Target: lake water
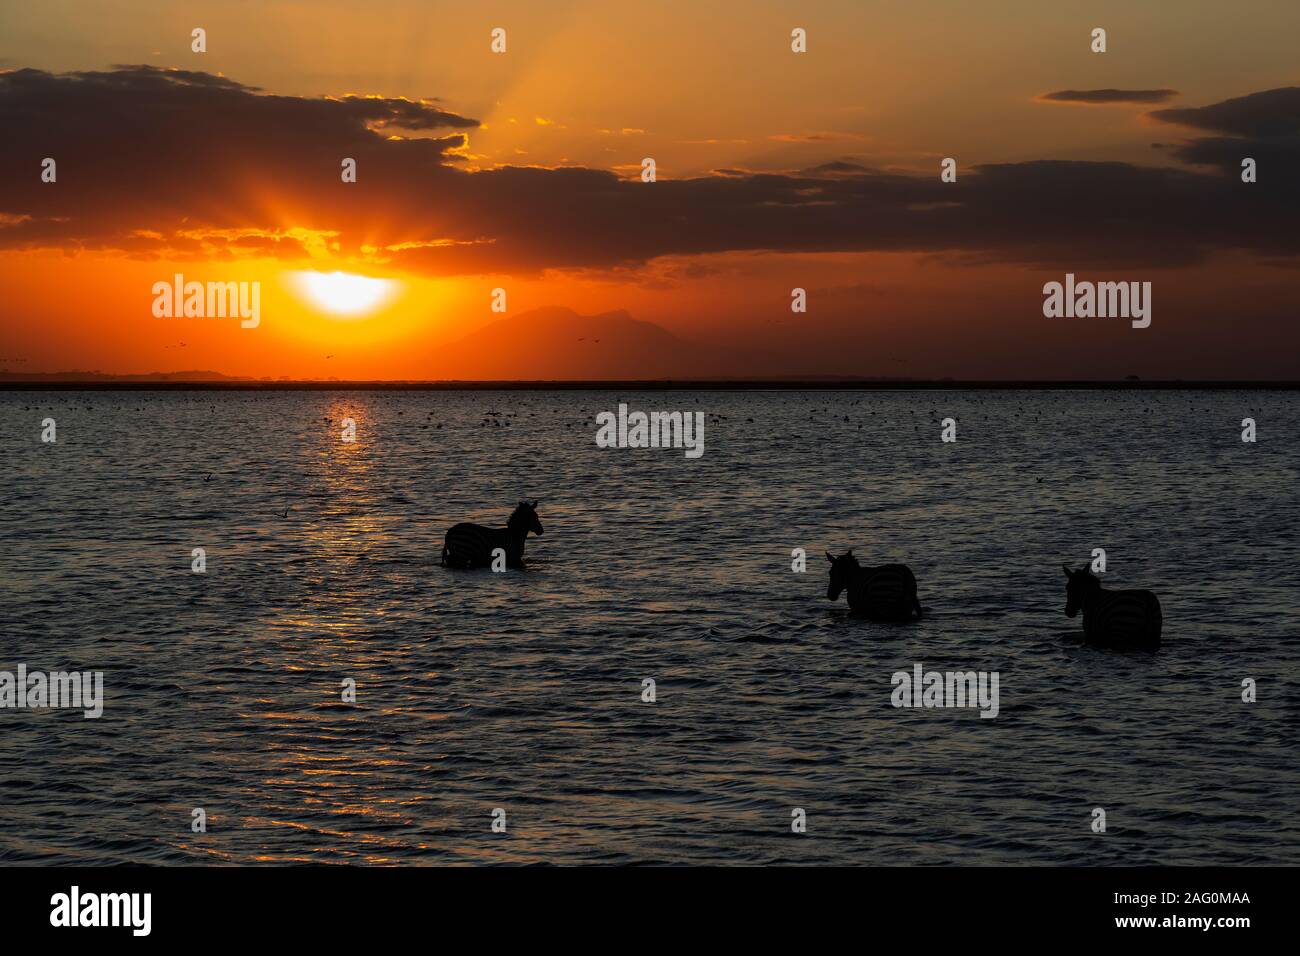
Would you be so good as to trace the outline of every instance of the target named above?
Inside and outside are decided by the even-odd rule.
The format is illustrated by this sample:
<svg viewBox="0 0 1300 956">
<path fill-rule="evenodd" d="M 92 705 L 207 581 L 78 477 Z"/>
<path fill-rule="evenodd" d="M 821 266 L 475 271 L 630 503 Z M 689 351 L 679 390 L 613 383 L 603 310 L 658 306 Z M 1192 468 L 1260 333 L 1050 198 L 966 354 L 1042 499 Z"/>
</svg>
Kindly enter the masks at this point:
<svg viewBox="0 0 1300 956">
<path fill-rule="evenodd" d="M 1300 864 L 1297 692 L 1300 688 L 1300 394 L 1283 392 L 504 392 L 0 392 L 0 670 L 103 670 L 105 713 L 0 709 L 0 862 L 156 863 L 353 862 L 393 863 Z M 1082 565 L 1099 546 L 1107 552 L 1106 586 L 1152 588 L 1164 606 L 1164 647 L 1152 654 L 1082 647 L 1080 619 L 1066 619 L 1062 561 Z M 906 561 L 916 574 L 926 619 L 914 625 L 870 624 L 826 600 L 826 551 L 850 547 L 867 562 Z M 526 572 L 450 572 L 438 566 L 444 529 L 463 519 L 501 525 L 522 496 L 537 497 L 545 536 L 528 540 Z M 595 447 L 595 416 L 623 400 L 634 409 L 704 411 L 706 454 Z M 999 672 L 1000 710 L 893 708 L 891 675 L 914 668 Z M 1242 418 L 1257 420 L 1258 443 L 1241 442 Z M 206 549 L 206 574 L 191 573 L 191 549 Z M 57 443 L 39 441 L 43 418 L 56 419 Z M 943 418 L 957 420 L 957 442 L 939 441 Z M 357 421 L 356 443 L 339 440 L 343 417 Z M 807 549 L 807 573 L 791 571 L 793 548 Z M 191 832 L 192 809 L 205 809 L 208 832 Z M 493 808 L 506 810 L 506 833 L 491 832 Z M 1093 808 L 1106 810 L 1107 832 L 1092 833 Z M 806 811 L 807 833 L 791 832 L 793 809 Z M 356 680 L 356 704 L 341 701 L 344 679 Z M 1257 681 L 1257 701 L 1242 702 L 1244 679 Z M 643 679 L 655 680 L 656 701 L 642 702 Z"/>
</svg>

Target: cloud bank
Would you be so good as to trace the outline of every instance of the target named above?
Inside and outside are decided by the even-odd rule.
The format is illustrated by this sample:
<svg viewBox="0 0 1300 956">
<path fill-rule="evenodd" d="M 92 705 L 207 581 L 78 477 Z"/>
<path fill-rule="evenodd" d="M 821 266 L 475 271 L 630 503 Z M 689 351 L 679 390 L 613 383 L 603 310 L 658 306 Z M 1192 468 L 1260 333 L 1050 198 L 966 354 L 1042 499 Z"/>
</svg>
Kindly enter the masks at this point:
<svg viewBox="0 0 1300 956">
<path fill-rule="evenodd" d="M 1178 91 L 1169 89 L 1137 90 L 1100 89 L 1096 90 L 1064 90 L 1044 94 L 1038 99 L 1048 102 L 1075 103 L 1099 105 L 1120 104 L 1149 104 L 1166 102 L 1178 95 Z"/>
<path fill-rule="evenodd" d="M 1272 259 L 1300 254 L 1295 221 L 1300 195 L 1292 181 L 1300 129 L 1300 89 L 1273 90 L 1198 108 L 1156 110 L 1152 120 L 1216 134 L 1173 147 L 1184 168 L 1047 159 L 963 168 L 956 184 L 931 176 L 906 175 L 843 162 L 798 172 L 756 173 L 739 170 L 648 184 L 601 169 L 510 166 L 473 171 L 460 156 L 475 122 L 432 101 L 374 96 L 315 98 L 272 95 L 218 75 L 131 65 L 100 72 L 52 73 L 29 69 L 0 73 L 0 250 L 52 248 L 183 258 L 271 255 L 290 260 L 304 256 L 308 241 L 324 242 L 332 252 L 427 276 L 633 267 L 660 256 L 737 251 L 918 251 L 989 261 L 1074 265 L 1115 261 L 1136 267 L 1193 263 L 1218 250 L 1239 250 Z M 1237 175 L 1242 156 L 1258 159 L 1260 182 L 1244 186 Z M 342 184 L 339 167 L 344 157 L 357 159 L 358 183 Z M 43 157 L 58 161 L 57 185 L 39 181 Z M 1160 93 L 1172 91 L 1093 91 L 1078 95 Z"/>
</svg>

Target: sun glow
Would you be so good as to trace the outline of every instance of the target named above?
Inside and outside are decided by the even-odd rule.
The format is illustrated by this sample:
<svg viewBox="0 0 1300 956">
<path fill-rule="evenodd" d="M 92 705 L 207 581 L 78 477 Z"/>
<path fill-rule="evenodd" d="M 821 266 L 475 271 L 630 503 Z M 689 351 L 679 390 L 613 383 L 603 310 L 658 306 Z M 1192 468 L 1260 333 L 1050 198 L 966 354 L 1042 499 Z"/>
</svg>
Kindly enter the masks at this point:
<svg viewBox="0 0 1300 956">
<path fill-rule="evenodd" d="M 291 274 L 292 285 L 303 298 L 325 311 L 341 315 L 357 315 L 375 310 L 387 301 L 395 292 L 397 284 L 394 280 L 367 277 L 341 272 L 326 273 L 311 271 L 301 271 Z"/>
</svg>

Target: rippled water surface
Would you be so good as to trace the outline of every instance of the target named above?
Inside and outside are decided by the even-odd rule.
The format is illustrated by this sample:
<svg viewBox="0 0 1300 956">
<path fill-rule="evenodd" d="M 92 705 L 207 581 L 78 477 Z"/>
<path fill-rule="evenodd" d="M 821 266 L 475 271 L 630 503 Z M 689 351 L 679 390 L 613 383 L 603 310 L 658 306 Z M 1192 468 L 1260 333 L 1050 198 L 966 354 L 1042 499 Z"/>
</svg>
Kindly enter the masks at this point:
<svg viewBox="0 0 1300 956">
<path fill-rule="evenodd" d="M 141 392 L 0 392 L 0 668 L 103 670 L 107 703 L 99 721 L 66 711 L 0 710 L 0 862 L 167 863 L 338 862 L 411 863 L 1300 863 L 1297 691 L 1300 687 L 1300 395 L 1274 392 Z M 1065 618 L 1062 561 L 1080 564 L 1105 547 L 1108 587 L 1151 587 L 1163 602 L 1165 647 L 1151 655 L 1084 648 L 1079 621 Z M 827 600 L 825 550 L 850 547 L 870 562 L 905 561 L 916 571 L 926 618 L 914 626 L 863 623 Z M 529 539 L 526 572 L 449 572 L 437 563 L 444 529 L 463 519 L 501 525 L 522 495 L 537 497 L 546 535 Z M 594 416 L 624 400 L 636 408 L 706 412 L 706 454 L 596 448 Z M 1000 672 L 1000 713 L 891 707 L 892 672 L 925 668 Z M 958 420 L 958 442 L 939 442 L 941 418 Z M 808 834 L 791 834 L 791 808 L 807 811 Z M 191 574 L 191 548 L 206 549 L 207 574 Z M 340 419 L 357 420 L 357 443 L 340 442 Z M 1239 440 L 1245 416 L 1258 421 L 1258 443 Z M 57 444 L 40 443 L 44 417 L 57 420 Z M 793 548 L 807 548 L 808 573 L 791 571 Z M 190 832 L 194 807 L 207 811 L 208 833 Z M 1106 809 L 1107 833 L 1091 833 L 1093 807 Z M 490 832 L 495 807 L 507 810 L 507 833 Z M 1243 679 L 1257 681 L 1258 702 L 1242 703 Z M 357 704 L 341 702 L 344 679 L 356 680 Z M 656 681 L 657 701 L 642 702 L 642 679 Z"/>
</svg>

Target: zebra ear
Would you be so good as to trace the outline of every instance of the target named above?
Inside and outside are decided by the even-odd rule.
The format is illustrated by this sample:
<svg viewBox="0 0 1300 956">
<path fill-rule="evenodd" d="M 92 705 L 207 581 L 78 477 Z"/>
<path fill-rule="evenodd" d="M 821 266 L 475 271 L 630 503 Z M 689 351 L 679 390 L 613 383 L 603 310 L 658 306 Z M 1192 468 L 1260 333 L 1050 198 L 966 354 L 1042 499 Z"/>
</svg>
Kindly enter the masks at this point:
<svg viewBox="0 0 1300 956">
<path fill-rule="evenodd" d="M 1072 573 L 1070 569 L 1069 569 L 1067 565 L 1063 564 L 1062 566 L 1064 574 L 1068 578 L 1072 578 Z"/>
<path fill-rule="evenodd" d="M 829 562 L 833 564 L 836 560 L 834 556 L 827 550 L 826 555 Z"/>
</svg>

